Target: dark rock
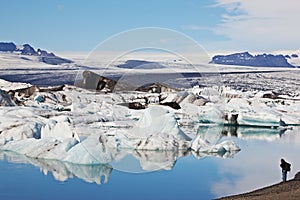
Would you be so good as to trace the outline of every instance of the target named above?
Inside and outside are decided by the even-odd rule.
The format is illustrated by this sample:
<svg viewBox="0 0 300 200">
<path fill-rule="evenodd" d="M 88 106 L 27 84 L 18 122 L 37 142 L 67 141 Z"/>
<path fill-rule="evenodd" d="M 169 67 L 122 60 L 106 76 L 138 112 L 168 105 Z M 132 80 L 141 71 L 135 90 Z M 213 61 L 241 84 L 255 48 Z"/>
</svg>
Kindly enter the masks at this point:
<svg viewBox="0 0 300 200">
<path fill-rule="evenodd" d="M 287 62 L 287 58 L 286 57 L 282 55 L 262 54 L 256 55 L 254 56 L 247 52 L 243 52 L 245 53 L 238 53 L 227 55 L 218 55 L 214 56 L 210 62 L 210 63 L 228 65 L 236 65 L 247 66 L 266 67 L 294 67 L 294 66 Z"/>
<path fill-rule="evenodd" d="M 177 110 L 182 108 L 180 106 L 177 102 L 163 102 L 165 103 L 160 103 L 160 105 L 167 106 L 171 107 L 172 108 Z"/>
<path fill-rule="evenodd" d="M 138 102 L 132 102 L 134 103 L 129 103 L 128 106 L 129 109 L 137 109 L 137 110 L 141 109 L 145 109 L 146 107 L 146 106 Z"/>
<path fill-rule="evenodd" d="M 34 50 L 33 46 L 32 48 L 29 44 L 24 44 L 23 47 L 22 51 L 21 49 L 21 54 L 24 55 L 37 55 L 37 52 Z"/>
<path fill-rule="evenodd" d="M 280 118 L 279 125 L 282 127 L 287 127 L 288 125 L 281 119 Z"/>
<path fill-rule="evenodd" d="M 113 91 L 115 86 L 117 83 L 117 82 L 113 80 L 99 75 L 93 72 L 89 71 L 84 71 L 82 75 L 83 77 L 83 79 L 76 83 L 74 84 L 77 86 L 83 88 L 92 90 L 96 90 L 101 91 L 99 90 L 104 90 L 108 92 L 112 92 Z"/>
<path fill-rule="evenodd" d="M 225 114 L 224 118 L 226 122 L 230 125 L 238 125 L 237 118 L 238 120 L 238 114 L 230 114 L 232 115 Z"/>
<path fill-rule="evenodd" d="M 298 58 L 298 55 L 296 54 L 292 54 L 291 57 L 296 58 Z"/>
<path fill-rule="evenodd" d="M 17 96 L 19 97 L 28 98 L 35 93 L 39 91 L 39 87 L 34 85 L 35 86 L 29 86 L 31 87 L 24 88 L 13 90 L 9 90 L 8 92 L 11 96 L 13 99 Z"/>
<path fill-rule="evenodd" d="M 103 90 L 106 92 L 110 92 L 125 91 L 132 91 L 137 87 L 132 86 L 131 84 L 120 81 L 118 81 L 102 76 L 99 75 L 93 72 L 87 70 L 83 72 L 82 77 L 83 75 L 82 80 L 77 81 L 75 84 L 77 86 L 82 88 L 100 91 Z"/>
<path fill-rule="evenodd" d="M 7 93 L 10 97 L 15 103 L 15 104 L 20 105 L 24 105 L 24 101 L 18 99 L 27 98 L 31 97 L 34 94 L 39 91 L 39 87 L 34 85 L 26 88 L 24 88 L 13 90 L 9 90 Z"/>
<path fill-rule="evenodd" d="M 7 52 L 16 52 L 22 54 L 20 55 L 38 56 L 40 57 L 39 61 L 48 64 L 55 65 L 59 65 L 65 63 L 72 63 L 72 61 L 67 59 L 56 56 L 54 53 L 48 53 L 47 51 L 39 49 L 36 52 L 35 49 L 33 47 L 28 44 L 24 44 L 22 48 L 17 48 L 17 47 L 14 43 L 10 42 L 9 43 L 1 42 L 0 43 L 0 51 Z M 21 57 L 21 59 L 28 60 L 30 61 L 30 59 L 23 57 Z"/>
<path fill-rule="evenodd" d="M 16 45 L 14 43 L 10 42 L 6 43 L 7 42 L 0 42 L 0 51 L 5 51 L 3 52 L 9 51 L 7 52 L 12 52 L 16 50 Z"/>
<path fill-rule="evenodd" d="M 269 93 L 267 93 L 263 94 L 262 98 L 267 98 L 274 99 L 278 99 L 278 94 L 277 94 L 273 92 Z"/>
<path fill-rule="evenodd" d="M 11 96 L 6 92 L 0 89 L 0 106 L 14 106 L 16 105 L 11 98 Z"/>
<path fill-rule="evenodd" d="M 127 107 L 130 109 L 141 110 L 139 109 L 144 109 L 148 106 L 142 104 L 139 102 L 133 102 L 129 103 L 121 103 L 117 105 L 119 105 Z"/>
<path fill-rule="evenodd" d="M 39 49 L 38 48 L 37 53 L 39 56 L 48 57 L 56 57 L 54 53 L 48 53 L 48 52 L 44 50 Z"/>
<path fill-rule="evenodd" d="M 300 180 L 300 172 L 297 172 L 294 178 L 294 180 Z"/>
<path fill-rule="evenodd" d="M 38 90 L 41 92 L 52 92 L 63 91 L 63 89 L 67 86 L 63 85 L 60 85 L 62 86 L 55 86 L 51 87 L 41 88 Z"/>
</svg>

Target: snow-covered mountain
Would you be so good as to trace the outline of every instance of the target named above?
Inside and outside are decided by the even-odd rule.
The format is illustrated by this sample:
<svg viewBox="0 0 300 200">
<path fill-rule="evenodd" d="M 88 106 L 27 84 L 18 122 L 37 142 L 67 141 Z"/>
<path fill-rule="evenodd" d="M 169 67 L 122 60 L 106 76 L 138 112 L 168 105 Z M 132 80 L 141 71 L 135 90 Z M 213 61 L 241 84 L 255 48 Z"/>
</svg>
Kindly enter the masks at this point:
<svg viewBox="0 0 300 200">
<path fill-rule="evenodd" d="M 241 53 L 237 53 L 226 55 L 215 55 L 210 62 L 210 63 L 226 65 L 236 65 L 245 66 L 266 67 L 296 67 L 289 63 L 289 59 L 293 58 L 297 58 L 298 56 L 297 54 L 287 55 L 277 54 L 279 55 L 267 54 L 262 54 L 254 55 L 254 56 L 248 52 L 245 52 Z"/>
<path fill-rule="evenodd" d="M 0 52 L 5 52 L 17 54 L 22 55 L 31 56 L 35 56 L 39 58 L 39 61 L 47 64 L 54 65 L 59 65 L 65 63 L 72 63 L 72 61 L 68 59 L 62 58 L 58 56 L 57 57 L 54 53 L 50 53 L 44 50 L 40 49 L 35 50 L 33 47 L 28 44 L 21 45 L 17 45 L 12 42 L 0 42 Z M 21 57 L 21 58 L 26 59 L 26 58 Z"/>
</svg>

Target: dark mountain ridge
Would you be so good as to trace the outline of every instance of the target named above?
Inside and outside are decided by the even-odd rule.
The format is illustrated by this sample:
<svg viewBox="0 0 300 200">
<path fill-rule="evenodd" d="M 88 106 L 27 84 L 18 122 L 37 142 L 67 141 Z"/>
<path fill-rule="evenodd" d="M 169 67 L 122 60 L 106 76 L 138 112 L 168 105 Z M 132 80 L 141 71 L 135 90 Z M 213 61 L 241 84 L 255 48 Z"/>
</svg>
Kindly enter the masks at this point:
<svg viewBox="0 0 300 200">
<path fill-rule="evenodd" d="M 31 45 L 27 44 L 17 46 L 17 45 L 12 42 L 0 42 L 0 52 L 7 52 L 21 54 L 19 55 L 37 56 L 39 57 L 39 61 L 48 64 L 54 65 L 58 65 L 66 63 L 72 63 L 72 61 L 55 55 L 54 53 L 50 52 L 50 53 L 44 50 L 39 49 L 35 50 Z"/>
<path fill-rule="evenodd" d="M 251 66 L 260 67 L 296 67 L 289 63 L 286 56 L 280 54 L 278 55 L 268 54 L 264 54 L 252 55 L 248 52 L 245 52 L 241 53 L 237 53 L 226 55 L 218 55 L 214 56 L 210 62 L 214 64 L 231 65 Z M 294 53 L 292 57 L 295 57 Z"/>
</svg>

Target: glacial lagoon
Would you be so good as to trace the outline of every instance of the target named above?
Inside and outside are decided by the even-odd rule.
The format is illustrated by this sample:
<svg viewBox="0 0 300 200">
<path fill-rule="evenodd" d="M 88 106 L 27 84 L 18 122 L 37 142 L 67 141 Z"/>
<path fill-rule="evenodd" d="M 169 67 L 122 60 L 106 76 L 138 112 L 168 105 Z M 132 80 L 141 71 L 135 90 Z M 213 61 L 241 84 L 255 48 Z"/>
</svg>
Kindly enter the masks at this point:
<svg viewBox="0 0 300 200">
<path fill-rule="evenodd" d="M 0 199 L 92 199 L 96 198 L 103 199 L 185 199 L 193 198 L 202 199 L 212 199 L 223 196 L 247 192 L 264 186 L 273 184 L 281 181 L 281 171 L 279 167 L 279 162 L 281 157 L 292 163 L 292 171 L 287 175 L 290 180 L 300 169 L 299 153 L 300 149 L 300 127 L 293 127 L 287 131 L 275 129 L 239 127 L 236 131 L 217 133 L 215 135 L 221 135 L 220 140 L 227 139 L 233 140 L 242 150 L 233 154 L 196 154 L 189 151 L 171 161 L 172 153 L 134 152 L 140 156 L 148 159 L 148 163 L 142 163 L 127 156 L 117 163 L 98 165 L 78 165 L 52 160 L 35 159 L 7 151 L 0 151 Z M 145 165 L 150 166 L 152 160 L 157 167 L 156 171 L 145 171 Z M 155 158 L 161 158 L 160 162 Z M 160 167 L 158 163 L 164 163 Z"/>
</svg>

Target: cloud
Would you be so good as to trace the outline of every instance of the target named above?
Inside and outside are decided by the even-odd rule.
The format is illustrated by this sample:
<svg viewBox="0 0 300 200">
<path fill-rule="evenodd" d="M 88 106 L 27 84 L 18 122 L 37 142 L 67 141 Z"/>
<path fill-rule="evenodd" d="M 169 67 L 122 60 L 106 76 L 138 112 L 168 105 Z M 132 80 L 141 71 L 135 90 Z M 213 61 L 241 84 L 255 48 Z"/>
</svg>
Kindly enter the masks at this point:
<svg viewBox="0 0 300 200">
<path fill-rule="evenodd" d="M 278 0 L 217 0 L 213 7 L 223 8 L 225 10 L 222 16 L 220 23 L 214 28 L 213 33 L 225 36 L 228 38 L 227 44 L 231 46 L 238 46 L 247 49 L 286 49 L 290 48 L 295 49 L 300 49 L 300 42 L 299 38 L 300 34 L 300 29 L 298 25 L 298 21 L 300 18 L 300 1 L 296 0 L 290 0 L 286 1 Z"/>
</svg>

